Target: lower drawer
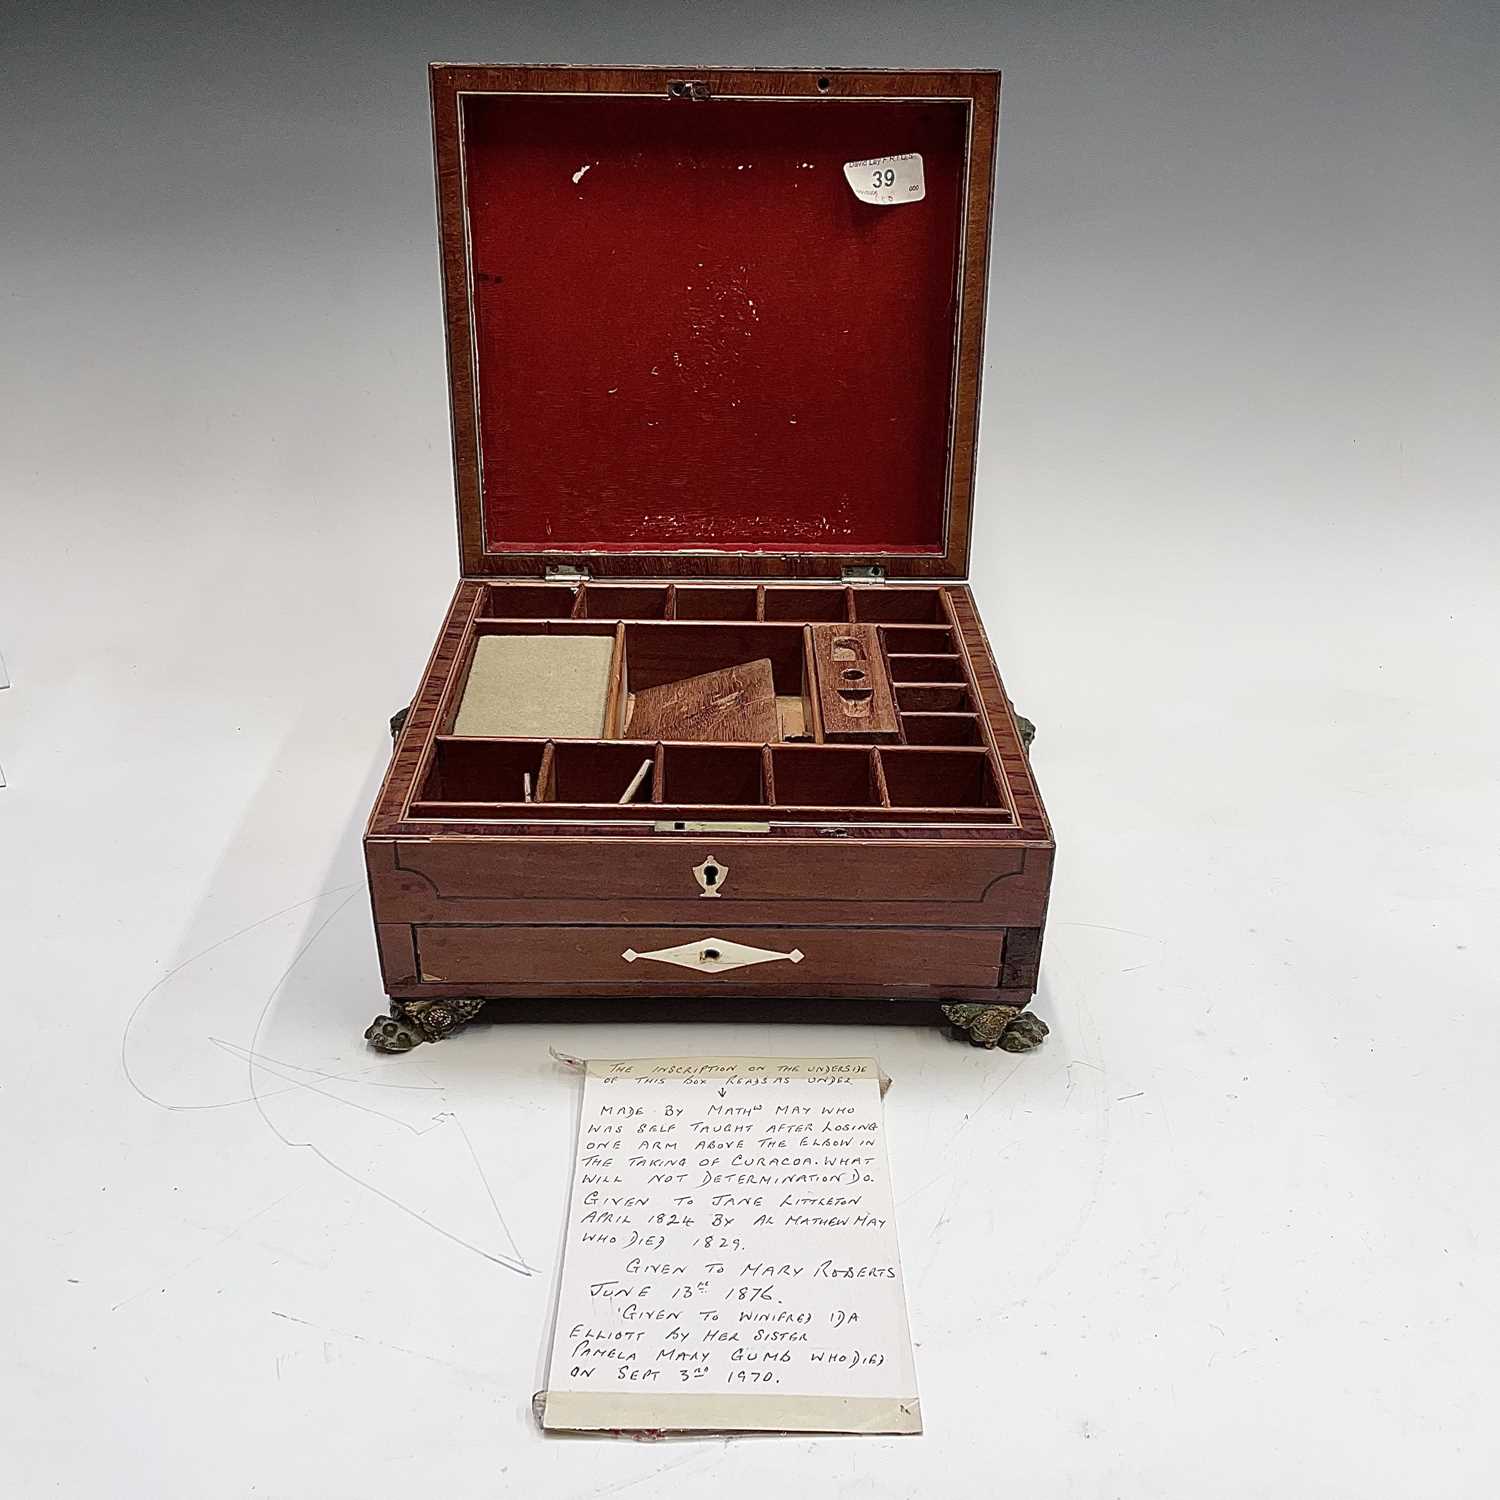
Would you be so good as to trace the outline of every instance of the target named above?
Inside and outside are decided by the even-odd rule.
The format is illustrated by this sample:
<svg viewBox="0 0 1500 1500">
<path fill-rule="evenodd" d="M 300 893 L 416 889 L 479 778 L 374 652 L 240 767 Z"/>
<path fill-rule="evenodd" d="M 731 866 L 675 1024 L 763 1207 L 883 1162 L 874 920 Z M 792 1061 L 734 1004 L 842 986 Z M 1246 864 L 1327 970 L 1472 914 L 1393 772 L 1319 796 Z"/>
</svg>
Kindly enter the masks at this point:
<svg viewBox="0 0 1500 1500">
<path fill-rule="evenodd" d="M 821 985 L 875 983 L 993 988 L 999 981 L 1002 933 L 994 930 L 955 929 L 734 927 L 506 926 L 447 924 L 414 927 L 418 979 L 425 983 L 491 985 L 567 983 L 613 985 L 636 984 L 659 991 L 675 982 L 700 984 L 721 974 L 737 982 Z"/>
</svg>

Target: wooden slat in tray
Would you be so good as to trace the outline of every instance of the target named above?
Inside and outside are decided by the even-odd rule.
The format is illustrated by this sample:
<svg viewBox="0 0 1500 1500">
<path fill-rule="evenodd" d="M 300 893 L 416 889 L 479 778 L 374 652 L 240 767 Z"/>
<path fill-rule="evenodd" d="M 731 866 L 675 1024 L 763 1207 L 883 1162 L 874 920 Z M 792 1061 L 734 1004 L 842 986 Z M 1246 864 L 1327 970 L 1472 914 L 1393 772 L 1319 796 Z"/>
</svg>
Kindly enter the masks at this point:
<svg viewBox="0 0 1500 1500">
<path fill-rule="evenodd" d="M 631 739 L 764 743 L 778 740 L 780 723 L 771 660 L 761 659 L 637 691 L 626 730 Z"/>
</svg>

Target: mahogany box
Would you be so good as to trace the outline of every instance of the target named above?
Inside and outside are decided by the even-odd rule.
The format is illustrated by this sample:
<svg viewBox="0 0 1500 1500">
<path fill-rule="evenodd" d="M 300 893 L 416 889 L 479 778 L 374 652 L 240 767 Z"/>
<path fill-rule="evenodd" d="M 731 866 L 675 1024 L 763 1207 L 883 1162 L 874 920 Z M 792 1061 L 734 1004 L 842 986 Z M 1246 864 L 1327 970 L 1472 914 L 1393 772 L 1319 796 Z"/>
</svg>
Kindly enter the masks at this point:
<svg viewBox="0 0 1500 1500">
<path fill-rule="evenodd" d="M 1024 1051 L 1046 1031 L 1025 1009 L 1036 987 L 1055 846 L 1019 729 L 967 584 L 999 85 L 995 73 L 440 66 L 430 76 L 462 577 L 397 740 L 364 840 L 380 963 L 392 1009 L 366 1035 L 386 1051 L 447 1035 L 476 1013 L 943 1022 L 974 1043 Z"/>
</svg>

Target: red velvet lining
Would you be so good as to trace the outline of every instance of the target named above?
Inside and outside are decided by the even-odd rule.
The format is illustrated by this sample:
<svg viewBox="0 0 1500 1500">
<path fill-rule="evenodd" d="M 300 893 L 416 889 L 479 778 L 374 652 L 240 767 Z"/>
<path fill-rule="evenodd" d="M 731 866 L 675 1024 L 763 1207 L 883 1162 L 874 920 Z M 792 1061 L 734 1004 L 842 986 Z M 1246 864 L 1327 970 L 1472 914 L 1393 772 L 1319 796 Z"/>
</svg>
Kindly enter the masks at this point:
<svg viewBox="0 0 1500 1500">
<path fill-rule="evenodd" d="M 472 250 L 486 546 L 491 550 L 870 552 L 942 552 L 967 122 L 962 103 L 682 100 L 651 97 L 484 95 L 463 100 L 466 188 Z M 859 202 L 842 175 L 845 161 L 917 151 L 925 158 L 926 200 L 883 209 Z"/>
</svg>

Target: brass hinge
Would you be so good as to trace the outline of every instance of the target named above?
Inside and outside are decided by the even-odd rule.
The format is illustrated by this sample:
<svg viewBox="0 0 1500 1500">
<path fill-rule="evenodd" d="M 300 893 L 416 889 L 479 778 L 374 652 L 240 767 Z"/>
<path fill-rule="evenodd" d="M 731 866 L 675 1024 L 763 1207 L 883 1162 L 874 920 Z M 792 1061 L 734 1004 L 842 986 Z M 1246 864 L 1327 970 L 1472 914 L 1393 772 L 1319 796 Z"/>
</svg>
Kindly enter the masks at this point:
<svg viewBox="0 0 1500 1500">
<path fill-rule="evenodd" d="M 841 579 L 846 582 L 884 583 L 886 579 L 885 569 L 877 565 L 847 565 L 841 569 Z"/>
<path fill-rule="evenodd" d="M 588 569 L 580 566 L 561 564 L 563 565 L 548 565 L 544 571 L 544 580 L 551 582 L 562 582 L 569 583 L 586 581 L 591 576 Z"/>
</svg>

